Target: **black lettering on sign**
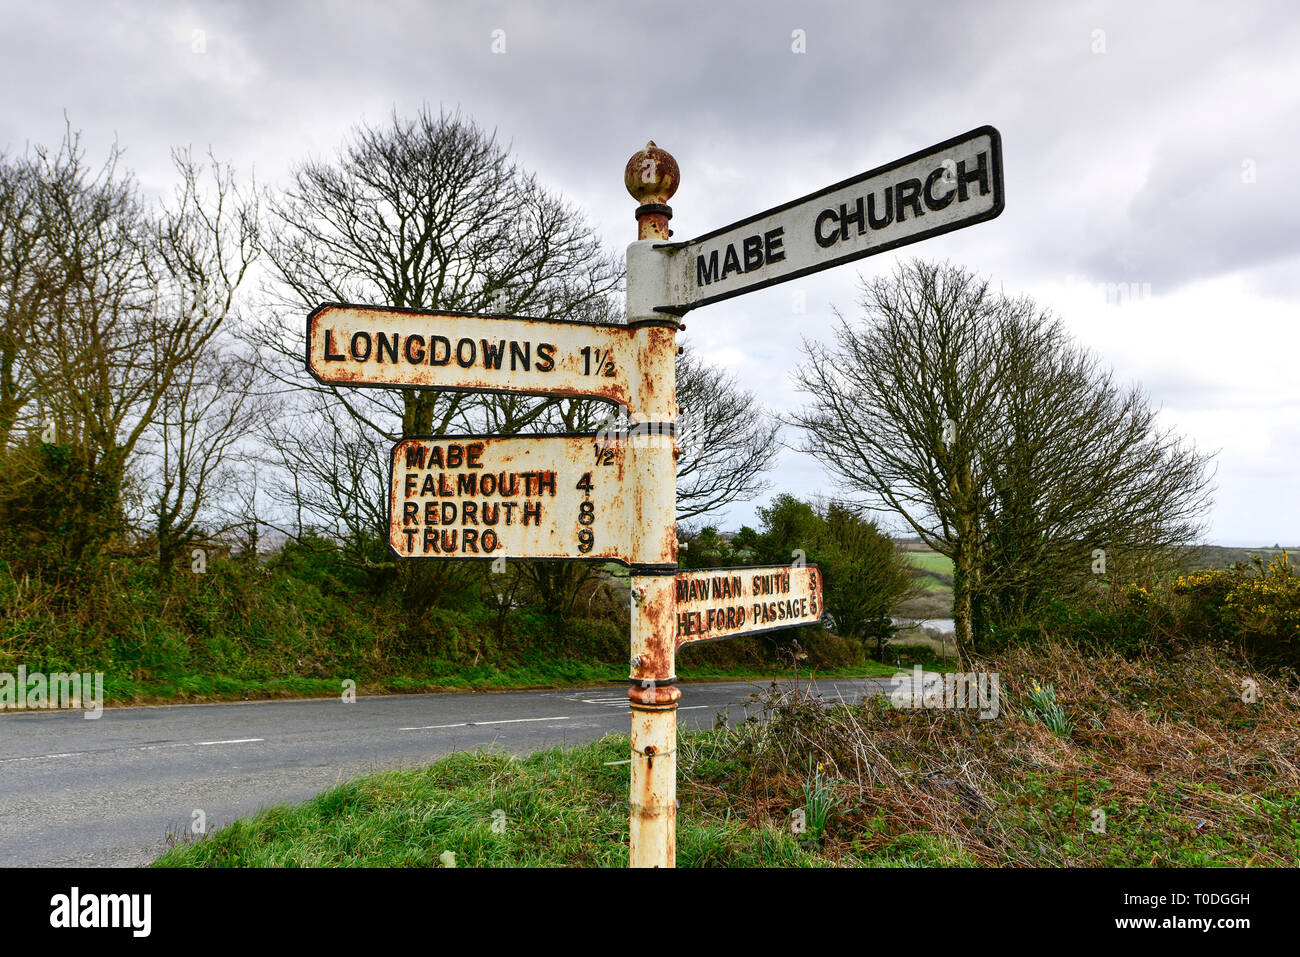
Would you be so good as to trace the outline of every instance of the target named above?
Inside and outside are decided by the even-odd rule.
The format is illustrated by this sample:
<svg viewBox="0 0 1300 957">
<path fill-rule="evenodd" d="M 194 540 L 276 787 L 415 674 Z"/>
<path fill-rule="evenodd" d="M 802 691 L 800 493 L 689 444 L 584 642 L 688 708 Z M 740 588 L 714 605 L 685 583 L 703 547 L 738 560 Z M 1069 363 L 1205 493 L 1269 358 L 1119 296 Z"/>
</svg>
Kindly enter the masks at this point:
<svg viewBox="0 0 1300 957">
<path fill-rule="evenodd" d="M 735 248 L 734 244 L 729 244 L 726 249 L 724 256 L 721 277 L 724 281 L 731 271 L 742 271 L 739 258 Z"/>
<path fill-rule="evenodd" d="M 904 210 L 909 207 L 913 210 L 914 216 L 918 218 L 924 214 L 921 204 L 920 194 L 922 189 L 922 185 L 919 179 L 912 178 L 903 181 L 895 186 L 895 207 L 898 221 L 902 223 L 905 219 Z"/>
<path fill-rule="evenodd" d="M 410 335 L 405 342 L 404 353 L 405 357 L 410 364 L 419 364 L 424 360 L 426 353 L 424 339 L 422 335 Z M 413 351 L 413 346 L 418 346 L 418 353 Z"/>
<path fill-rule="evenodd" d="M 332 329 L 326 329 L 325 333 L 324 356 L 325 360 L 334 361 L 344 360 L 345 356 L 341 353 L 334 351 L 335 347 Z"/>
<path fill-rule="evenodd" d="M 430 338 L 429 361 L 430 365 L 439 366 L 447 365 L 450 361 L 451 355 L 451 344 L 448 338 L 443 336 L 434 336 Z"/>
<path fill-rule="evenodd" d="M 501 340 L 495 347 L 488 340 L 480 340 L 483 352 L 484 366 L 487 369 L 500 369 L 506 350 L 506 340 Z"/>
<path fill-rule="evenodd" d="M 937 211 L 943 209 L 953 201 L 955 194 L 955 188 L 949 190 L 942 198 L 933 195 L 933 189 L 936 183 L 941 182 L 945 172 L 945 168 L 941 166 L 930 173 L 925 181 L 924 190 L 924 198 L 927 208 L 933 211 Z"/>
<path fill-rule="evenodd" d="M 389 361 L 396 363 L 398 359 L 398 344 L 399 336 L 396 332 L 391 334 L 391 338 L 382 332 L 376 332 L 376 362 L 383 363 L 386 351 L 389 355 Z"/>
<path fill-rule="evenodd" d="M 975 170 L 967 171 L 965 159 L 957 162 L 957 186 L 958 200 L 963 202 L 968 199 L 968 185 L 973 182 L 979 183 L 980 195 L 986 195 L 990 189 L 988 155 L 985 151 L 977 155 L 977 165 Z"/>
<path fill-rule="evenodd" d="M 783 227 L 778 227 L 764 233 L 764 253 L 767 264 L 778 262 L 786 259 L 783 248 Z"/>
<path fill-rule="evenodd" d="M 538 371 L 545 372 L 553 371 L 554 365 L 554 358 L 557 347 L 553 344 L 549 343 L 538 343 L 537 350 L 538 359 L 536 367 Z"/>
<path fill-rule="evenodd" d="M 838 212 L 834 209 L 824 209 L 817 217 L 814 224 L 814 237 L 819 246 L 826 248 L 834 244 L 839 239 L 839 233 L 837 229 L 833 229 L 824 236 L 822 228 L 825 223 L 838 224 Z"/>
<path fill-rule="evenodd" d="M 839 213 L 840 223 L 839 239 L 844 240 L 849 240 L 849 225 L 856 222 L 857 228 L 856 234 L 861 235 L 866 232 L 863 198 L 859 197 L 851 210 L 846 204 L 841 204 Z"/>
<path fill-rule="evenodd" d="M 884 215 L 877 217 L 876 211 L 876 197 L 874 193 L 868 194 L 867 201 L 868 222 L 870 227 L 874 230 L 885 228 L 893 222 L 893 215 L 892 188 L 887 186 L 883 192 Z"/>
<path fill-rule="evenodd" d="M 696 266 L 697 287 L 706 285 L 719 279 L 719 262 L 717 249 L 710 252 L 706 268 L 706 261 L 704 255 L 698 255 Z"/>
<path fill-rule="evenodd" d="M 458 364 L 464 368 L 468 368 L 472 366 L 476 359 L 477 348 L 473 339 L 463 338 L 458 341 L 456 348 L 456 360 Z"/>
<path fill-rule="evenodd" d="M 764 233 L 746 237 L 741 240 L 739 254 L 735 243 L 727 245 L 722 255 L 722 265 L 719 271 L 719 253 L 717 249 L 708 253 L 707 260 L 703 253 L 696 256 L 696 276 L 697 288 L 727 278 L 732 272 L 747 273 L 761 268 L 767 264 L 783 261 L 786 257 L 783 247 L 784 227 L 776 227 Z"/>
</svg>

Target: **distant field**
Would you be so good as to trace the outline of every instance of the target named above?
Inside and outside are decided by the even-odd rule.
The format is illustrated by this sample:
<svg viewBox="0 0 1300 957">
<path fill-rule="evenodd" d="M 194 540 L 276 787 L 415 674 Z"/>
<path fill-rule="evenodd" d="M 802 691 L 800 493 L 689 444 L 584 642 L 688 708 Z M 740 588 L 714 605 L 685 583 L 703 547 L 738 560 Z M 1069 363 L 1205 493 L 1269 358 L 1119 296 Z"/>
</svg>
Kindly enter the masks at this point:
<svg viewBox="0 0 1300 957">
<path fill-rule="evenodd" d="M 926 595 L 945 598 L 950 597 L 952 586 L 952 561 L 947 557 L 919 546 L 911 546 L 904 549 L 904 554 L 909 563 L 920 572 L 918 579 Z"/>
<path fill-rule="evenodd" d="M 952 561 L 947 557 L 928 550 L 913 550 L 909 549 L 905 553 L 907 560 L 917 567 L 933 573 L 951 575 L 953 570 Z"/>
<path fill-rule="evenodd" d="M 894 614 L 906 618 L 926 619 L 947 617 L 951 615 L 952 586 L 952 565 L 951 560 L 918 543 L 904 543 L 903 549 L 906 560 L 917 570 L 917 581 L 921 588 L 920 594 L 901 603 L 894 609 Z"/>
<path fill-rule="evenodd" d="M 1258 556 L 1267 563 L 1285 551 L 1294 559 L 1300 558 L 1300 546 L 1272 548 L 1274 547 L 1244 548 L 1204 545 L 1195 550 L 1188 566 L 1193 569 L 1212 568 L 1228 568 L 1238 562 L 1249 562 L 1253 556 Z"/>
</svg>

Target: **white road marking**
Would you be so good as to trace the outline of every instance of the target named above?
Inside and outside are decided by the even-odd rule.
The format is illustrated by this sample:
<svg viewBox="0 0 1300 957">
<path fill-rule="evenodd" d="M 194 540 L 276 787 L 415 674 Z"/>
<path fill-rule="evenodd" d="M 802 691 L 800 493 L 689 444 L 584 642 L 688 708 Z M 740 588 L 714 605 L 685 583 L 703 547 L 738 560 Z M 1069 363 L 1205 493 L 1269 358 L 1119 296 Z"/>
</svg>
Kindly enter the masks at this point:
<svg viewBox="0 0 1300 957">
<path fill-rule="evenodd" d="M 119 751 L 149 751 L 175 748 L 238 744 L 264 742 L 265 738 L 247 738 L 194 742 L 182 742 L 145 746 L 111 748 L 97 753 L 109 753 Z M 84 756 L 93 752 L 64 752 L 8 758 L 0 758 L 0 763 Z"/>
<path fill-rule="evenodd" d="M 461 727 L 472 727 L 513 723 L 572 720 L 571 716 L 553 716 L 549 717 L 523 718 L 517 719 L 499 719 L 495 720 L 464 722 L 455 724 L 399 728 L 402 731 L 424 730 Z"/>
<path fill-rule="evenodd" d="M 197 742 L 192 746 L 226 745 L 231 744 L 254 743 L 263 742 L 265 738 L 247 738 L 243 739 L 233 739 L 210 741 Z M 186 745 L 176 745 L 180 747 Z"/>
</svg>

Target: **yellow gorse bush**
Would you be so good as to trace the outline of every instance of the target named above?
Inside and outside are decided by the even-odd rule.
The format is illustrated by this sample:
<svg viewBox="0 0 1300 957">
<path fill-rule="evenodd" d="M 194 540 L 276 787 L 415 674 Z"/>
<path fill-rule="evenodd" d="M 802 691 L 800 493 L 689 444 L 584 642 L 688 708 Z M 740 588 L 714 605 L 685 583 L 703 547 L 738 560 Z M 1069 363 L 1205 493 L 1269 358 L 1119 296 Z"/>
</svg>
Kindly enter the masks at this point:
<svg viewBox="0 0 1300 957">
<path fill-rule="evenodd" d="M 1293 642 L 1300 638 L 1300 578 L 1288 554 L 1284 551 L 1267 563 L 1257 556 L 1249 566 L 1241 565 L 1231 569 L 1203 570 L 1180 576 L 1172 582 L 1172 592 L 1187 597 L 1202 607 L 1215 609 L 1221 621 L 1243 638 L 1251 636 L 1276 641 Z"/>
<path fill-rule="evenodd" d="M 1300 634 L 1300 579 L 1287 554 L 1285 552 L 1261 568 L 1259 573 L 1237 583 L 1225 598 L 1224 604 L 1237 618 L 1242 626 L 1274 638 L 1295 640 Z"/>
</svg>

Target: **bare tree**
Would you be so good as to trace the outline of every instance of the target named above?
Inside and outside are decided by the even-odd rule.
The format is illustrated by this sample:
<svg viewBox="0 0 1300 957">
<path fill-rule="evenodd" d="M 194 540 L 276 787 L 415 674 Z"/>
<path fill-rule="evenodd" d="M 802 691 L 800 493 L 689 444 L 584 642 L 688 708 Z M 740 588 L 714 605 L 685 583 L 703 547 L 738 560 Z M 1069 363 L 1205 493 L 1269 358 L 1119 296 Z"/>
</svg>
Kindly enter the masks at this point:
<svg viewBox="0 0 1300 957">
<path fill-rule="evenodd" d="M 361 126 L 333 162 L 310 161 L 297 168 L 291 188 L 271 205 L 271 231 L 266 247 L 275 282 L 271 295 L 280 306 L 291 310 L 292 322 L 269 322 L 258 337 L 268 354 L 281 357 L 273 370 L 290 388 L 318 390 L 375 433 L 391 440 L 406 435 L 439 434 L 479 419 L 500 432 L 519 431 L 536 421 L 551 400 L 418 390 L 363 390 L 320 386 L 302 370 L 301 315 L 324 300 L 485 313 L 509 313 L 544 317 L 600 315 L 606 307 L 601 302 L 621 285 L 620 263 L 604 252 L 584 217 L 522 170 L 496 138 L 462 117 L 423 110 L 409 121 L 395 116 L 384 126 Z M 423 563 L 403 570 L 403 594 L 413 622 L 446 591 L 439 571 Z"/>
<path fill-rule="evenodd" d="M 40 232 L 34 171 L 27 158 L 14 159 L 0 154 L 0 452 L 6 448 L 23 411 L 36 394 L 36 382 L 32 369 L 31 339 L 44 293 L 38 262 Z"/>
<path fill-rule="evenodd" d="M 287 360 L 275 369 L 292 387 L 326 390 L 353 415 L 387 437 L 444 432 L 470 406 L 498 401 L 495 397 L 412 389 L 374 391 L 320 386 L 302 372 L 301 313 L 327 300 L 416 308 L 553 317 L 598 316 L 607 309 L 604 300 L 621 286 L 619 262 L 603 251 L 581 213 L 549 192 L 516 164 L 495 137 L 458 115 L 432 114 L 426 108 L 410 121 L 395 116 L 383 127 L 361 126 L 334 162 L 309 161 L 296 168 L 292 187 L 271 205 L 271 228 L 266 250 L 276 281 L 272 296 L 280 306 L 294 310 L 292 323 L 274 322 L 262 331 L 262 341 Z M 529 399 L 502 416 L 516 431 L 537 417 L 547 400 Z"/>
<path fill-rule="evenodd" d="M 387 513 L 388 447 L 385 439 L 331 405 L 323 396 L 314 395 L 310 406 L 289 419 L 278 421 L 266 437 L 282 470 L 271 491 L 272 498 L 291 512 L 294 525 L 279 530 L 298 540 L 321 534 L 340 544 L 346 559 L 361 567 L 376 560 L 382 553 L 387 534 Z"/>
<path fill-rule="evenodd" d="M 677 393 L 679 408 L 680 455 L 677 460 L 677 520 L 686 521 L 712 512 L 734 501 L 753 499 L 770 487 L 761 476 L 773 466 L 779 423 L 766 412 L 752 393 L 739 387 L 733 376 L 698 359 L 688 348 L 676 358 Z"/>
<path fill-rule="evenodd" d="M 158 572 L 160 583 L 167 583 L 178 558 L 189 545 L 222 536 L 245 520 L 240 515 L 231 522 L 220 522 L 217 499 L 238 484 L 237 468 L 249 438 L 264 428 L 269 407 L 259 390 L 256 367 L 237 351 L 210 346 L 201 356 L 179 368 L 160 404 L 157 420 L 158 470 L 149 500 L 152 529 L 158 544 Z"/>
<path fill-rule="evenodd" d="M 179 374 L 198 359 L 234 308 L 234 296 L 255 254 L 256 208 L 240 198 L 231 172 L 214 163 L 205 189 L 204 170 L 185 153 L 173 154 L 180 181 L 174 202 L 155 211 L 142 201 L 130 173 L 119 169 L 120 150 L 114 146 L 102 167 L 89 169 L 76 136 L 70 132 L 56 152 L 36 147 L 31 165 L 36 200 L 33 215 L 38 236 L 35 258 L 41 304 L 32 317 L 29 366 L 37 387 L 35 400 L 54 423 L 56 443 L 71 450 L 71 475 L 83 486 L 77 492 L 96 504 L 74 518 L 65 546 L 74 559 L 123 526 L 122 493 L 129 465 Z"/>
<path fill-rule="evenodd" d="M 968 653 L 984 638 L 989 614 L 1024 615 L 1044 599 L 1086 587 L 1096 550 L 1114 556 L 1150 556 L 1194 541 L 1212 489 L 1208 458 L 1160 427 L 1140 388 L 1121 389 L 1095 358 L 1073 342 L 1061 323 L 1026 298 L 1014 299 L 989 291 L 988 283 L 955 266 L 913 261 L 864 285 L 865 320 L 855 326 L 841 319 L 835 348 L 805 342 L 808 359 L 796 376 L 811 402 L 790 421 L 804 430 L 807 450 L 817 455 L 861 507 L 893 511 L 902 516 L 924 543 L 954 561 L 954 610 L 959 646 Z"/>
</svg>

